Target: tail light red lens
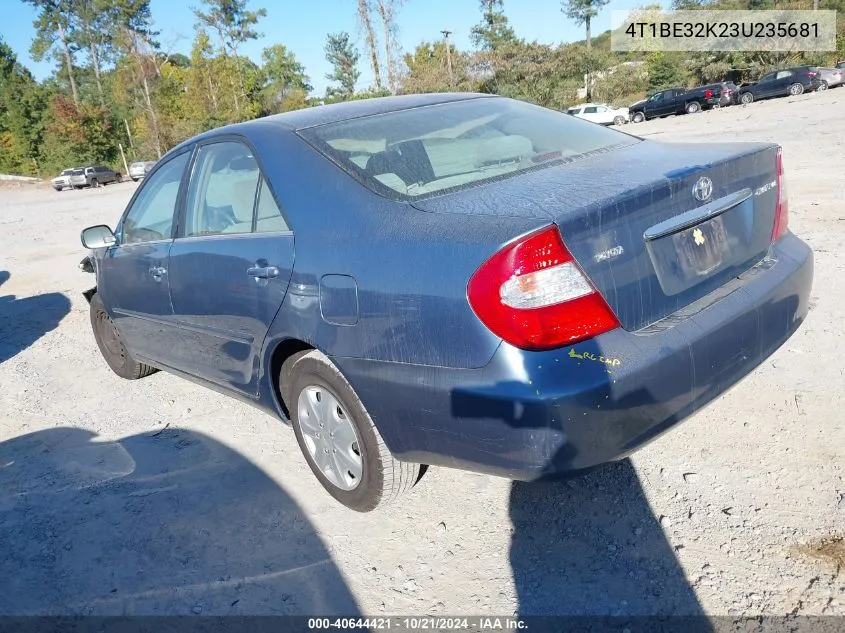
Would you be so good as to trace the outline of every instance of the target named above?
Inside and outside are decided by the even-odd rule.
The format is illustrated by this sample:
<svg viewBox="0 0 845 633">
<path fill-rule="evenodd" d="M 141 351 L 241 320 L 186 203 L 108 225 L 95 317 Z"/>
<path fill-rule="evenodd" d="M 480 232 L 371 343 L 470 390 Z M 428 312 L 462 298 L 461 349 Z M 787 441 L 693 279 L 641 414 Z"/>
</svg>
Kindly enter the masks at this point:
<svg viewBox="0 0 845 633">
<path fill-rule="evenodd" d="M 805 75 L 809 77 L 814 77 L 818 74 L 817 73 L 810 71 L 806 72 L 805 71 Z"/>
<path fill-rule="evenodd" d="M 787 190 L 785 181 L 783 165 L 782 148 L 778 147 L 776 155 L 776 177 L 778 196 L 774 225 L 772 235 L 772 242 L 775 242 L 788 232 L 788 220 L 789 219 Z"/>
<path fill-rule="evenodd" d="M 581 341 L 619 327 L 619 322 L 609 307 L 587 278 L 565 246 L 559 232 L 554 225 L 529 235 L 502 248 L 476 270 L 468 284 L 467 294 L 470 305 L 481 321 L 495 334 L 516 347 L 531 350 L 549 349 Z"/>
</svg>

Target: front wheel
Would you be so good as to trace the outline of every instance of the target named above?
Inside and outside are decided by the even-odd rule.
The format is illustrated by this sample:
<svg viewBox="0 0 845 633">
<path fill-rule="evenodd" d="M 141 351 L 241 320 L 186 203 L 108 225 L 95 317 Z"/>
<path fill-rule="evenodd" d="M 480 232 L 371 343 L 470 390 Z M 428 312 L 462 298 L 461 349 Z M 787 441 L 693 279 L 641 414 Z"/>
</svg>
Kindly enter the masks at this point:
<svg viewBox="0 0 845 633">
<path fill-rule="evenodd" d="M 635 112 L 632 116 L 631 118 L 632 122 L 636 123 L 640 123 L 644 121 L 645 117 L 644 113 L 640 112 Z"/>
<path fill-rule="evenodd" d="M 822 82 L 817 89 L 817 91 L 826 91 L 828 88 L 829 87 L 826 81 L 822 81 Z"/>
<path fill-rule="evenodd" d="M 95 339 L 103 357 L 114 373 L 124 379 L 133 380 L 144 377 L 156 372 L 156 368 L 137 362 L 127 348 L 120 333 L 107 312 L 100 296 L 96 293 L 91 297 L 90 308 L 90 319 Z"/>
<path fill-rule="evenodd" d="M 100 185 L 99 181 L 96 179 L 92 179 L 91 184 L 90 186 L 93 188 L 98 188 Z"/>
<path fill-rule="evenodd" d="M 802 94 L 804 91 L 804 86 L 799 83 L 795 83 L 790 86 L 788 91 L 790 95 L 795 96 Z"/>
<path fill-rule="evenodd" d="M 613 119 L 613 124 L 619 126 L 623 125 L 625 123 L 625 119 L 622 115 L 618 115 Z"/>
<path fill-rule="evenodd" d="M 693 101 L 686 105 L 686 114 L 692 114 L 700 112 L 701 108 L 700 103 Z"/>
<path fill-rule="evenodd" d="M 743 93 L 740 97 L 740 102 L 743 104 L 747 104 L 745 105 L 752 103 L 754 99 L 753 95 L 750 93 Z"/>
<path fill-rule="evenodd" d="M 311 470 L 329 494 L 342 504 L 357 512 L 369 512 L 394 500 L 411 489 L 420 478 L 421 465 L 394 459 L 359 398 L 340 372 L 325 355 L 315 350 L 297 353 L 285 362 L 280 373 L 280 391 L 288 408 L 297 441 Z"/>
</svg>

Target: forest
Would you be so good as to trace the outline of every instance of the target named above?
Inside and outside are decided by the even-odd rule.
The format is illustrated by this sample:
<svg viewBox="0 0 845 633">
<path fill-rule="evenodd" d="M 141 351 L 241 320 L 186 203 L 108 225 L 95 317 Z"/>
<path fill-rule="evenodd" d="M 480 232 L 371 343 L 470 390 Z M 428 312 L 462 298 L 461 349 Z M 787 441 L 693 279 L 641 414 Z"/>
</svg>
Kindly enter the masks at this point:
<svg viewBox="0 0 845 633">
<path fill-rule="evenodd" d="M 584 40 L 571 43 L 543 43 L 522 39 L 509 22 L 505 0 L 479 0 L 478 24 L 471 31 L 471 50 L 458 50 L 445 32 L 440 40 L 418 43 L 413 50 L 402 52 L 398 39 L 403 4 L 426 0 L 349 0 L 349 21 L 363 36 L 361 46 L 350 32 L 326 33 L 322 51 L 332 68 L 325 94 L 315 94 L 308 72 L 284 42 L 269 43 L 257 61 L 242 54 L 244 43 L 262 38 L 261 23 L 267 12 L 256 0 L 202 0 L 193 11 L 196 18 L 189 55 L 174 51 L 155 28 L 148 0 L 9 0 L 31 5 L 37 12 L 30 56 L 55 63 L 52 75 L 39 82 L 0 36 L 0 173 L 49 177 L 64 168 L 99 162 L 124 172 L 121 148 L 127 161 L 156 159 L 183 140 L 205 130 L 258 117 L 340 101 L 421 92 L 470 91 L 504 95 L 560 110 L 584 100 L 578 89 L 586 90 L 586 99 L 627 105 L 654 89 L 724 80 L 753 80 L 769 69 L 802 63 L 829 65 L 845 58 L 845 0 L 675 0 L 673 8 L 692 9 L 836 9 L 838 16 L 836 53 L 612 53 L 609 32 L 592 35 L 591 22 L 610 0 L 561 0 L 560 12 L 584 29 Z M 372 85 L 360 86 L 360 67 L 372 72 Z"/>
</svg>

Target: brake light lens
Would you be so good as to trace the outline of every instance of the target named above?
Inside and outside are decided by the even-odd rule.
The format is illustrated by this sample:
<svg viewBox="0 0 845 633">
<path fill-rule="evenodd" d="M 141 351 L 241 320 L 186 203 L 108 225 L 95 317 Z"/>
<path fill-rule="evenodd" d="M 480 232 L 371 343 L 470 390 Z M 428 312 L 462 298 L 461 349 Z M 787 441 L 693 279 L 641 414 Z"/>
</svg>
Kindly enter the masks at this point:
<svg viewBox="0 0 845 633">
<path fill-rule="evenodd" d="M 778 147 L 776 155 L 776 178 L 778 194 L 778 198 L 772 237 L 772 242 L 775 242 L 785 235 L 788 230 L 788 199 L 783 167 L 782 148 Z"/>
<path fill-rule="evenodd" d="M 531 234 L 502 248 L 476 270 L 467 286 L 467 296 L 472 309 L 483 323 L 495 334 L 511 345 L 528 350 L 548 349 L 575 343 L 619 327 L 619 322 L 609 307 L 587 278 L 565 246 L 556 226 L 551 226 Z"/>
<path fill-rule="evenodd" d="M 809 77 L 813 77 L 817 75 L 817 73 L 812 71 L 809 71 L 805 72 L 805 75 Z"/>
</svg>

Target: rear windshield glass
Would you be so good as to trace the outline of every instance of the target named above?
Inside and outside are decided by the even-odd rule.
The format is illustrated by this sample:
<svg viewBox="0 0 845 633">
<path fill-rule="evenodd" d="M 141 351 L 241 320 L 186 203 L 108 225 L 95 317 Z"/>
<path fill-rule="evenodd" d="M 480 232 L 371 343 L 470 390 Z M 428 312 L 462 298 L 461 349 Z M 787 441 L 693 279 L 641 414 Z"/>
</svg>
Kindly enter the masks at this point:
<svg viewBox="0 0 845 633">
<path fill-rule="evenodd" d="M 84 170 L 80 169 L 76 169 L 71 172 L 72 175 L 82 175 L 84 174 Z"/>
<path fill-rule="evenodd" d="M 394 199 L 414 199 L 458 189 L 559 163 L 599 150 L 639 142 L 636 138 L 565 114 L 518 101 L 501 98 L 483 98 L 404 110 L 343 121 L 301 130 L 300 135 L 373 191 Z"/>
</svg>

